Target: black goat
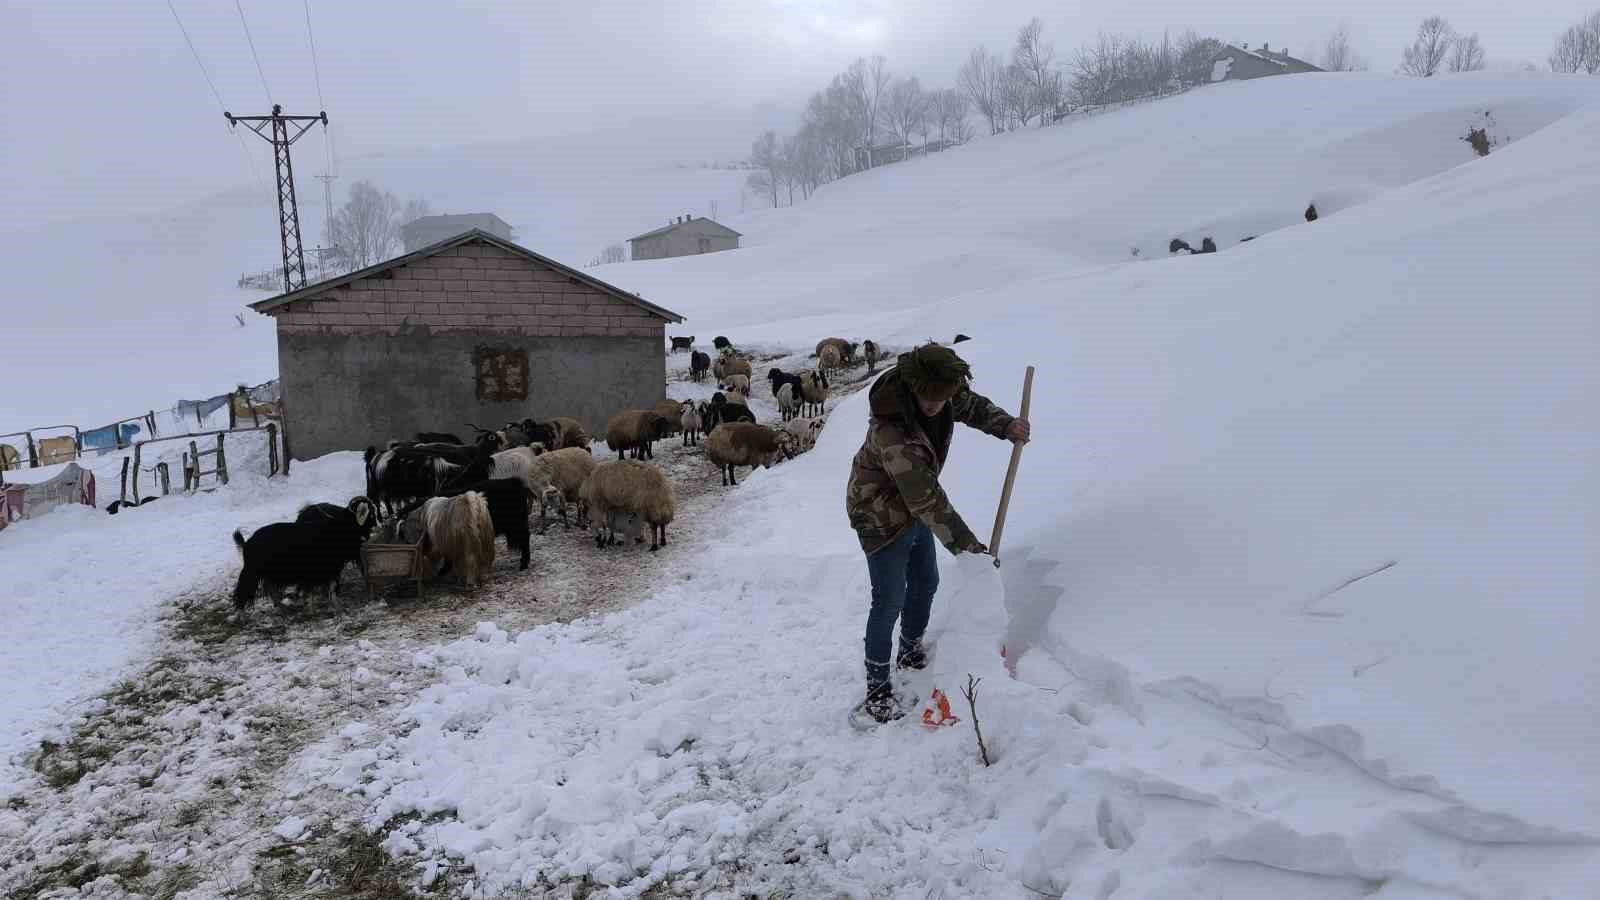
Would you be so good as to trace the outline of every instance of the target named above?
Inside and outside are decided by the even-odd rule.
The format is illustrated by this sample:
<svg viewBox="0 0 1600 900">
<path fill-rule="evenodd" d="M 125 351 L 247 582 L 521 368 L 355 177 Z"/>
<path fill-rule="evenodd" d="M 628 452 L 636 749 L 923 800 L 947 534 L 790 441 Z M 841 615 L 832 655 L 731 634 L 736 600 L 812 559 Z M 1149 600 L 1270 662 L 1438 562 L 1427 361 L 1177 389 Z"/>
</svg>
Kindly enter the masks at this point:
<svg viewBox="0 0 1600 900">
<path fill-rule="evenodd" d="M 342 507 L 332 503 L 313 503 L 301 508 L 294 521 L 298 523 L 333 523 L 342 524 L 358 531 L 363 541 L 370 537 L 371 532 L 377 523 L 378 513 L 376 503 L 364 496 L 358 496 L 351 499 L 347 505 Z"/>
<path fill-rule="evenodd" d="M 1304 213 L 1304 217 L 1307 222 L 1314 222 L 1319 218 L 1319 214 L 1313 202 L 1307 208 Z"/>
<path fill-rule="evenodd" d="M 690 374 L 691 380 L 697 382 L 703 381 L 711 366 L 711 360 L 709 355 L 700 351 L 692 351 L 691 357 Z"/>
<path fill-rule="evenodd" d="M 509 550 L 520 552 L 520 569 L 527 570 L 530 562 L 530 499 L 526 485 L 519 478 L 503 478 L 480 481 L 458 487 L 452 486 L 439 496 L 453 496 L 469 492 L 479 492 L 485 497 L 496 536 L 505 536 Z"/>
<path fill-rule="evenodd" d="M 723 393 L 718 392 L 713 394 L 710 404 L 703 416 L 703 432 L 709 434 L 720 424 L 732 422 L 756 422 L 756 418 L 746 405 L 727 402 Z"/>
<path fill-rule="evenodd" d="M 798 399 L 801 395 L 801 375 L 784 373 L 774 366 L 767 374 L 773 396 L 776 397 L 783 384 L 791 384 L 794 396 Z"/>
<path fill-rule="evenodd" d="M 724 336 L 718 336 L 713 339 L 713 346 L 719 351 L 731 347 L 731 342 Z"/>
<path fill-rule="evenodd" d="M 370 446 L 365 453 L 367 472 L 367 496 L 383 510 L 391 514 L 399 507 L 409 502 L 434 496 L 444 484 L 453 478 L 463 469 L 490 455 L 484 448 L 469 446 L 454 446 L 449 455 L 422 448 L 448 447 L 450 445 L 431 445 L 397 446 L 380 452 Z"/>
<path fill-rule="evenodd" d="M 246 540 L 239 529 L 234 532 L 233 538 L 243 557 L 243 566 L 233 593 L 235 608 L 243 609 L 252 603 L 260 585 L 264 582 L 274 594 L 288 586 L 302 591 L 315 588 L 324 590 L 330 603 L 336 598 L 338 580 L 345 566 L 353 562 L 360 566 L 362 533 L 343 522 L 320 521 L 268 524 L 258 529 Z"/>
<path fill-rule="evenodd" d="M 416 443 L 438 443 L 459 445 L 463 443 L 459 437 L 451 433 L 422 431 L 415 434 L 414 439 Z"/>
<path fill-rule="evenodd" d="M 680 350 L 692 350 L 693 345 L 695 340 L 695 336 L 670 336 L 671 350 L 674 354 Z"/>
</svg>

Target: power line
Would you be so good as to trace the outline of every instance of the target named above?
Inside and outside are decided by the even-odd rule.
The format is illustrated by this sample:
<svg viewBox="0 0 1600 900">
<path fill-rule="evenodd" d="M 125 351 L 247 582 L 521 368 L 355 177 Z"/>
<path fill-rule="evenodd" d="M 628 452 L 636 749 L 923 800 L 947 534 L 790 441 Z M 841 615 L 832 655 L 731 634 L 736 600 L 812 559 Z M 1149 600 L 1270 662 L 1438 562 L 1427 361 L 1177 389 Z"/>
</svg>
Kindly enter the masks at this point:
<svg viewBox="0 0 1600 900">
<path fill-rule="evenodd" d="M 319 109 L 326 110 L 326 105 L 320 80 L 320 72 L 309 5 L 309 0 L 303 0 L 303 5 L 308 34 L 308 38 L 313 64 L 314 77 L 319 100 Z M 325 144 L 325 150 L 327 161 L 326 175 L 333 176 L 334 168 L 334 157 L 331 131 L 325 124 L 324 128 Z"/>
<path fill-rule="evenodd" d="M 221 108 L 226 108 L 208 71 L 201 60 L 197 51 L 172 2 L 168 0 L 167 5 L 202 73 L 216 100 Z"/>
<path fill-rule="evenodd" d="M 235 0 L 235 4 L 249 44 L 256 67 L 266 94 L 268 103 L 272 103 L 271 92 L 266 80 L 247 21 L 243 12 L 240 0 Z"/>
<path fill-rule="evenodd" d="M 168 7 L 206 82 L 221 109 L 226 112 L 226 105 L 222 100 L 213 80 L 208 71 L 171 0 L 167 0 Z M 247 167 L 258 187 L 263 193 L 267 193 L 267 187 L 255 162 L 242 138 L 237 132 L 233 132 L 239 146 L 247 162 Z"/>
</svg>

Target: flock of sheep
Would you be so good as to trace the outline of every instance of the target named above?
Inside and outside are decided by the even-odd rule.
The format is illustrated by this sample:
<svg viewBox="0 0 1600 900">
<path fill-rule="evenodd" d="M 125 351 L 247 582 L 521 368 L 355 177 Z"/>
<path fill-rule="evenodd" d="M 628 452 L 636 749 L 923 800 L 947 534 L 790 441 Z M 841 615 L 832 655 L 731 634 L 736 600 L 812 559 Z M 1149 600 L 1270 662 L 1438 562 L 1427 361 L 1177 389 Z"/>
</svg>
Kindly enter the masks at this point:
<svg viewBox="0 0 1600 900">
<path fill-rule="evenodd" d="M 303 594 L 321 590 L 332 604 L 343 568 L 352 562 L 364 570 L 362 547 L 378 533 L 378 543 L 416 545 L 434 574 L 458 574 L 469 589 L 483 583 L 492 568 L 497 535 L 519 554 L 522 570 L 530 566 L 530 521 L 537 503 L 541 534 L 554 514 L 567 526 L 569 505 L 575 508 L 578 527 L 592 527 L 598 547 L 616 546 L 627 536 L 642 544 L 648 526 L 651 552 L 663 547 L 677 507 L 672 486 L 661 470 L 652 464 L 655 443 L 681 433 L 684 446 L 703 444 L 706 457 L 718 467 L 722 485 L 736 485 L 737 467 L 769 467 L 813 446 L 823 425 L 830 375 L 855 364 L 859 350 L 871 372 L 880 358 L 876 344 L 829 338 L 817 344 L 817 369 L 790 374 L 773 367 L 765 375 L 783 418 L 776 427 L 758 423 L 749 405 L 753 364 L 723 337 L 716 338 L 717 359 L 694 349 L 692 339 L 673 338 L 674 348 L 691 352 L 690 378 L 698 382 L 713 373 L 719 388 L 708 402 L 662 400 L 654 408 L 623 411 L 608 423 L 603 440 L 616 459 L 595 460 L 590 436 L 574 418 L 526 419 L 492 430 L 478 428 L 471 442 L 447 432 L 425 432 L 364 451 L 366 491 L 343 506 L 318 502 L 302 509 L 294 521 L 265 525 L 246 538 L 237 530 L 233 536 L 244 561 L 232 598 L 241 611 L 250 605 L 263 584 L 276 597 L 288 586 Z"/>
</svg>

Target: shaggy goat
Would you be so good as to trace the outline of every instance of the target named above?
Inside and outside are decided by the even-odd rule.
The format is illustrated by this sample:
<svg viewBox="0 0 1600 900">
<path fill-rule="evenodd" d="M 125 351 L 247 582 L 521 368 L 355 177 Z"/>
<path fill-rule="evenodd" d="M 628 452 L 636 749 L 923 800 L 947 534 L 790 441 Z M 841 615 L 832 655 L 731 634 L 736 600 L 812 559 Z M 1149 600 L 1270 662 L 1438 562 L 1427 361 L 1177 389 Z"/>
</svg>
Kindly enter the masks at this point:
<svg viewBox="0 0 1600 900">
<path fill-rule="evenodd" d="M 690 374 L 690 379 L 695 382 L 702 381 L 711 366 L 711 360 L 708 354 L 698 351 L 693 351 L 691 355 Z"/>
<path fill-rule="evenodd" d="M 634 513 L 652 529 L 652 552 L 667 544 L 666 527 L 675 515 L 675 500 L 671 487 L 664 474 L 655 467 L 635 460 L 614 460 L 598 464 L 582 487 L 582 497 L 598 530 L 605 528 L 615 521 L 612 517 L 614 512 Z M 607 535 L 597 534 L 597 545 L 607 546 Z M 615 543 L 614 533 L 608 542 Z"/>
<path fill-rule="evenodd" d="M 551 430 L 550 440 L 545 445 L 553 450 L 575 447 L 589 448 L 591 441 L 590 435 L 576 419 L 568 417 L 552 417 L 545 423 Z"/>
<path fill-rule="evenodd" d="M 488 505 L 483 493 L 467 492 L 453 497 L 435 497 L 425 501 L 420 510 L 422 533 L 420 544 L 423 553 L 431 560 L 441 560 L 451 569 L 461 574 L 468 589 L 479 585 L 492 567 L 495 554 L 495 527 Z"/>
<path fill-rule="evenodd" d="M 713 344 L 716 349 L 720 351 L 728 349 L 732 347 L 731 343 L 728 338 L 719 335 L 713 339 Z"/>
<path fill-rule="evenodd" d="M 735 466 L 769 467 L 775 463 L 780 455 L 788 455 L 788 435 L 765 426 L 752 423 L 735 422 L 727 424 L 711 433 L 706 442 L 706 457 L 719 466 L 723 486 L 736 485 Z"/>
<path fill-rule="evenodd" d="M 686 351 L 691 351 L 695 340 L 695 336 L 670 336 L 671 352 L 675 353 L 681 350 Z"/>
<path fill-rule="evenodd" d="M 505 537 L 508 549 L 520 553 L 519 569 L 526 570 L 530 563 L 529 497 L 524 482 L 514 478 L 498 478 L 479 482 L 455 489 L 448 496 L 466 495 L 470 493 L 482 495 L 486 504 L 492 528 L 492 535 Z M 492 565 L 493 556 L 492 551 L 489 560 Z"/>
<path fill-rule="evenodd" d="M 720 424 L 730 422 L 756 422 L 755 416 L 746 405 L 729 402 L 724 394 L 719 392 L 714 394 L 706 411 L 703 415 L 703 428 L 707 434 L 714 432 Z"/>
<path fill-rule="evenodd" d="M 785 373 L 777 368 L 771 368 L 767 374 L 773 396 L 776 398 L 780 389 L 783 384 L 792 384 L 794 396 L 799 397 L 801 389 L 801 375 Z"/>
<path fill-rule="evenodd" d="M 237 528 L 232 537 L 242 556 L 243 564 L 233 594 L 234 607 L 242 610 L 253 602 L 259 585 L 265 583 L 275 599 L 285 586 L 301 590 L 322 589 L 331 605 L 336 598 L 338 580 L 345 566 L 352 562 L 359 566 L 363 534 L 347 522 L 311 521 L 268 524 L 254 531 L 247 541 Z"/>
</svg>

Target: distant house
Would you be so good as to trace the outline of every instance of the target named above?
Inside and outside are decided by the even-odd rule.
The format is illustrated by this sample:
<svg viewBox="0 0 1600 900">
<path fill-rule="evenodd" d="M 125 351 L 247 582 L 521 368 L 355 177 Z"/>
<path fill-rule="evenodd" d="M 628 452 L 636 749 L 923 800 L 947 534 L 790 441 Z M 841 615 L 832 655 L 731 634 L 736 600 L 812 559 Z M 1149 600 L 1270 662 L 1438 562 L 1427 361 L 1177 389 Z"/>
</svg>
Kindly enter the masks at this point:
<svg viewBox="0 0 1600 900">
<path fill-rule="evenodd" d="M 1285 52 L 1274 52 L 1265 44 L 1254 50 L 1242 45 L 1227 45 L 1213 57 L 1210 81 L 1245 80 L 1268 76 L 1323 71 L 1316 66 L 1290 56 Z"/>
<path fill-rule="evenodd" d="M 512 226 L 491 212 L 453 215 L 433 215 L 421 217 L 403 225 L 401 229 L 403 252 L 408 253 L 476 229 L 506 241 L 512 240 Z"/>
<path fill-rule="evenodd" d="M 657 259 L 709 253 L 738 248 L 741 234 L 708 218 L 685 215 L 675 219 L 666 226 L 630 238 L 631 258 L 635 260 Z"/>
<path fill-rule="evenodd" d="M 648 408 L 663 399 L 664 329 L 684 318 L 636 295 L 486 232 L 475 230 L 355 272 L 249 305 L 275 320 L 286 443 L 293 459 L 303 460 L 334 451 L 377 446 L 424 430 L 458 432 L 469 422 L 487 426 L 528 417 L 570 416 L 579 420 L 591 434 L 603 434 L 609 418 L 626 409 Z"/>
</svg>

